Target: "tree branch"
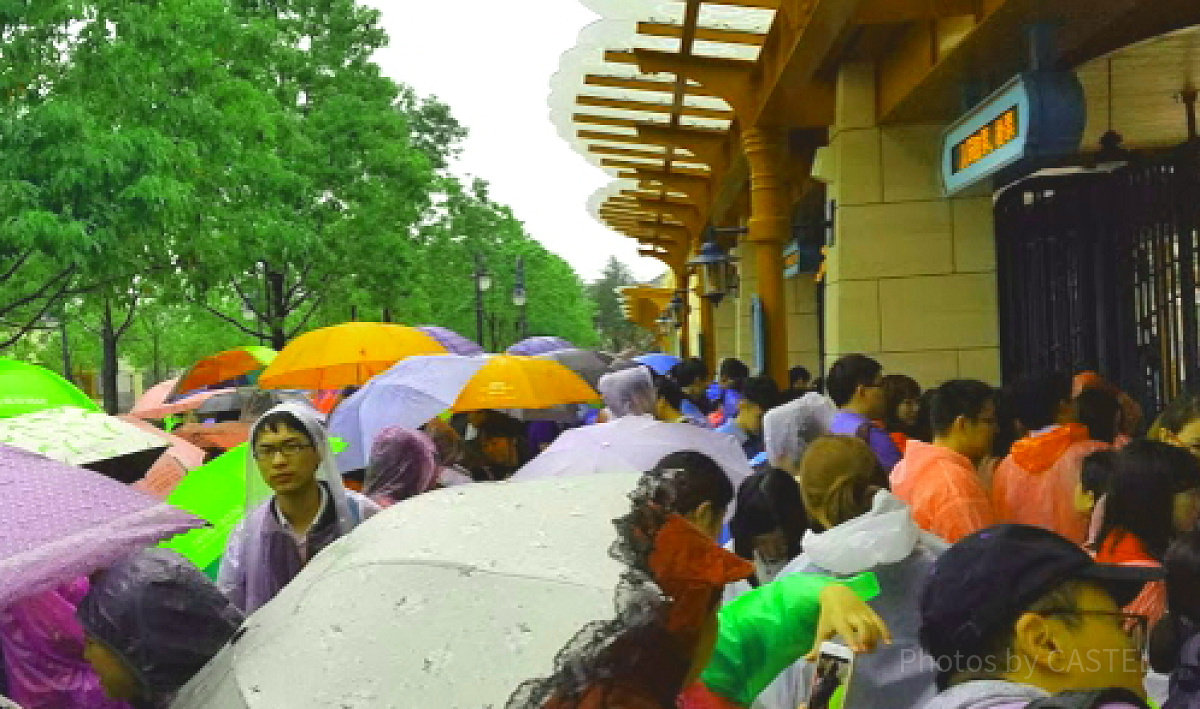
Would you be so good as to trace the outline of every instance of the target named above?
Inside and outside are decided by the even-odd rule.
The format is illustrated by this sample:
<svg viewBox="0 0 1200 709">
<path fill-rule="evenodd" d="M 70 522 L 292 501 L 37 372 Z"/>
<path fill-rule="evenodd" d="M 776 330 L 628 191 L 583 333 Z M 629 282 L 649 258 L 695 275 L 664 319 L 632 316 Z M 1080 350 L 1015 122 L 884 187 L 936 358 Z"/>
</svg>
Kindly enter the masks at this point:
<svg viewBox="0 0 1200 709">
<path fill-rule="evenodd" d="M 284 293 L 283 302 L 286 310 L 291 311 L 298 303 L 293 302 L 298 290 L 305 284 L 308 276 L 312 269 L 314 264 L 310 261 L 296 277 L 294 284 Z"/>
<path fill-rule="evenodd" d="M 0 282 L 8 282 L 11 277 L 24 265 L 35 251 L 35 249 L 31 247 L 15 260 L 14 264 L 4 273 L 0 277 Z"/>
<path fill-rule="evenodd" d="M 65 280 L 56 294 L 52 296 L 44 309 L 48 310 L 48 307 L 68 292 L 69 278 L 74 271 L 74 267 L 68 267 L 44 283 L 38 290 L 19 299 L 6 304 L 0 308 L 0 316 L 6 316 L 10 313 L 20 308 L 46 296 L 46 292 Z"/>
<path fill-rule="evenodd" d="M 236 280 L 231 281 L 231 282 L 235 291 L 247 309 L 253 313 L 257 319 L 261 321 L 265 319 L 259 308 L 255 307 L 255 303 L 253 301 L 243 290 Z"/>
<path fill-rule="evenodd" d="M 204 309 L 214 316 L 235 327 L 242 332 L 256 338 L 264 339 L 267 337 L 262 332 L 250 329 L 242 323 L 196 298 L 188 297 L 188 300 Z"/>
<path fill-rule="evenodd" d="M 307 314 L 305 314 L 289 334 L 288 339 L 290 339 L 294 337 L 303 330 L 316 311 L 323 299 L 322 295 L 312 299 L 312 304 Z"/>
<path fill-rule="evenodd" d="M 140 298 L 140 293 L 135 292 L 124 321 L 120 326 L 115 329 L 115 336 L 119 338 L 124 335 L 132 324 L 135 314 L 137 310 Z"/>
<path fill-rule="evenodd" d="M 10 347 L 23 338 L 37 326 L 47 314 L 51 308 L 63 294 L 66 288 L 65 284 L 55 295 L 47 299 L 37 313 L 32 317 L 19 329 L 17 333 L 6 339 L 0 342 L 0 350 Z"/>
</svg>

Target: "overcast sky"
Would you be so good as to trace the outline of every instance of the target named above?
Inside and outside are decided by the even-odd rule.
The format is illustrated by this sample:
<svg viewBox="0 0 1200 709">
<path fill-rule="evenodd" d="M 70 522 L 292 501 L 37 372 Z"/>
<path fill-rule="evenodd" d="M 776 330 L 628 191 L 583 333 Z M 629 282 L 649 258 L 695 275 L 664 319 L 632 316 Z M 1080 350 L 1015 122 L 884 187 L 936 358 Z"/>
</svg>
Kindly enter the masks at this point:
<svg viewBox="0 0 1200 709">
<path fill-rule="evenodd" d="M 391 46 L 376 57 L 386 74 L 413 87 L 420 95 L 437 95 L 471 132 L 454 171 L 479 176 L 491 183 L 493 200 L 510 205 L 532 236 L 569 261 L 584 279 L 596 279 L 610 254 L 629 264 L 640 279 L 649 280 L 664 270 L 660 261 L 637 257 L 635 242 L 602 226 L 587 213 L 588 197 L 611 178 L 578 155 L 559 137 L 549 119 L 548 97 L 550 76 L 556 71 L 561 53 L 574 46 L 579 29 L 599 18 L 575 0 L 521 0 L 515 3 L 492 0 L 360 0 L 381 10 L 383 23 L 391 38 Z"/>
</svg>

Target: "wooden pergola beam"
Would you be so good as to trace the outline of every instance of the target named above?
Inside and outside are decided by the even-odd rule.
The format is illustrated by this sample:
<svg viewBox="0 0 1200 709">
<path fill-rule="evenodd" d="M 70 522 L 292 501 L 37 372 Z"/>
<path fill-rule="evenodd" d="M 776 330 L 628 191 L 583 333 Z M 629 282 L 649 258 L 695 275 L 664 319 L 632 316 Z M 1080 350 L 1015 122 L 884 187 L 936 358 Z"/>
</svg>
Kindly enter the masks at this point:
<svg viewBox="0 0 1200 709">
<path fill-rule="evenodd" d="M 733 111 L 729 110 L 685 106 L 680 106 L 677 113 L 673 106 L 666 104 L 609 98 L 586 95 L 579 95 L 576 100 L 577 105 L 587 107 L 598 107 L 670 115 L 674 113 L 678 115 L 721 120 L 731 120 L 735 117 Z"/>
<path fill-rule="evenodd" d="M 742 45 L 761 46 L 766 39 L 766 35 L 749 32 L 713 28 L 697 27 L 695 34 L 696 40 Z M 685 28 L 680 25 L 652 22 L 638 22 L 637 27 L 638 34 L 657 37 L 682 38 Z"/>
</svg>

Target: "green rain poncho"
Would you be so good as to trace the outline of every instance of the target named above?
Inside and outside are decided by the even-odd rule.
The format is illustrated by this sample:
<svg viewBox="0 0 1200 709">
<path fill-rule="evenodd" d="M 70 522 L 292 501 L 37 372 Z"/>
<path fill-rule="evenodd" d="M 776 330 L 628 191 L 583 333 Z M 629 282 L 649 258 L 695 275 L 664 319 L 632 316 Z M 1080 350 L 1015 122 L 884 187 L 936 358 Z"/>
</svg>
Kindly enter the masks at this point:
<svg viewBox="0 0 1200 709">
<path fill-rule="evenodd" d="M 702 680 L 712 692 L 746 707 L 786 668 L 803 657 L 813 647 L 820 613 L 820 591 L 834 582 L 846 585 L 863 601 L 871 600 L 881 592 L 875 574 L 868 572 L 848 579 L 803 573 L 784 576 L 739 598 L 722 609 L 719 616 L 719 637 L 714 654 L 702 675 Z"/>
</svg>

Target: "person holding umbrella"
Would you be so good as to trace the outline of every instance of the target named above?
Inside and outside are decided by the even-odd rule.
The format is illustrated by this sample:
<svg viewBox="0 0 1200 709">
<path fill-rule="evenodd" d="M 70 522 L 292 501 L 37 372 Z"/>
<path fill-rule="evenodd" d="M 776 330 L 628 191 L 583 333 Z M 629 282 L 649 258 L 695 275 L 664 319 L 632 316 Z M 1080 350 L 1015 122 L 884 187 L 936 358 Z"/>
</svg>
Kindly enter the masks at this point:
<svg viewBox="0 0 1200 709">
<path fill-rule="evenodd" d="M 290 401 L 273 408 L 259 419 L 250 431 L 251 454 L 247 471 L 247 516 L 230 535 L 217 583 L 238 608 L 249 615 L 274 597 L 315 555 L 381 509 L 363 494 L 345 490 L 326 431 L 311 408 Z"/>
<path fill-rule="evenodd" d="M 373 501 L 385 508 L 403 500 L 428 491 L 438 486 L 440 467 L 437 462 L 435 446 L 428 436 L 421 432 L 396 426 L 386 428 L 378 434 L 373 444 L 370 461 L 365 475 L 363 492 Z"/>
</svg>

